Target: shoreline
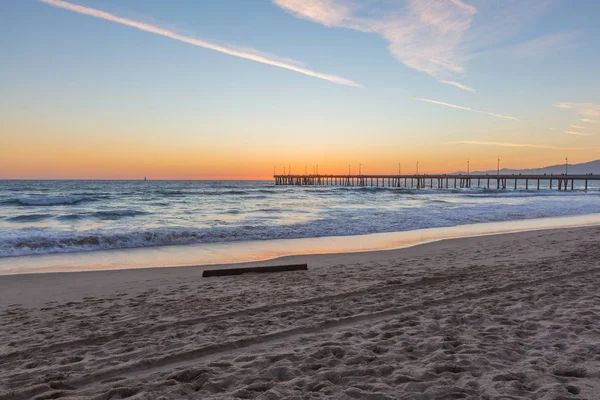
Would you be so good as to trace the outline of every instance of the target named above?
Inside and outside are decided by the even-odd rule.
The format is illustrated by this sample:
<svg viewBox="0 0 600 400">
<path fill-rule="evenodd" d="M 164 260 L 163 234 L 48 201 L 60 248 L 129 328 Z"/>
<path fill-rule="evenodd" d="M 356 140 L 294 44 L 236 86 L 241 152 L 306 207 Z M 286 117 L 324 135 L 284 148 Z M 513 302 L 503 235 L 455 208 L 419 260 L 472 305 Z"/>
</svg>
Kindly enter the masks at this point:
<svg viewBox="0 0 600 400">
<path fill-rule="evenodd" d="M 474 398 L 490 397 L 539 398 L 593 398 L 600 390 L 600 298 L 597 292 L 600 281 L 600 226 L 586 226 L 450 239 L 390 251 L 292 256 L 288 259 L 311 259 L 308 271 L 202 278 L 202 267 L 160 268 L 0 276 L 0 312 L 4 322 L 1 333 L 5 340 L 0 345 L 0 400 L 41 397 L 94 398 L 128 397 L 153 398 L 282 398 L 314 394 L 323 398 L 381 398 L 416 397 L 426 399 L 457 397 Z"/>
<path fill-rule="evenodd" d="M 485 242 L 508 241 L 512 242 L 515 238 L 528 238 L 543 235 L 563 234 L 571 231 L 600 229 L 599 224 L 580 226 L 568 226 L 556 228 L 545 228 L 438 239 L 393 249 L 311 254 L 294 254 L 263 260 L 223 264 L 189 265 L 166 267 L 153 267 L 105 269 L 78 271 L 44 272 L 0 275 L 0 284 L 3 288 L 4 295 L 0 297 L 0 308 L 10 305 L 39 306 L 46 296 L 71 301 L 82 298 L 87 294 L 91 296 L 104 296 L 117 291 L 132 290 L 136 292 L 151 285 L 175 279 L 184 281 L 189 278 L 198 280 L 199 285 L 210 284 L 215 278 L 203 278 L 202 274 L 205 270 L 214 268 L 271 266 L 281 264 L 308 264 L 309 270 L 347 265 L 358 265 L 372 263 L 388 263 L 398 259 L 417 256 L 445 249 L 449 254 L 462 247 L 481 240 Z M 37 296 L 40 285 L 44 289 L 41 296 Z"/>
<path fill-rule="evenodd" d="M 359 235 L 254 241 L 224 242 L 209 244 L 196 244 L 74 252 L 0 258 L 0 276 L 53 273 L 67 273 L 116 270 L 195 267 L 204 269 L 217 266 L 224 268 L 243 265 L 264 265 L 295 256 L 313 256 L 325 254 L 364 253 L 398 250 L 443 240 L 551 229 L 593 226 L 600 225 L 600 214 L 581 215 L 470 224 L 439 228 L 428 228 L 409 231 L 378 233 Z"/>
</svg>

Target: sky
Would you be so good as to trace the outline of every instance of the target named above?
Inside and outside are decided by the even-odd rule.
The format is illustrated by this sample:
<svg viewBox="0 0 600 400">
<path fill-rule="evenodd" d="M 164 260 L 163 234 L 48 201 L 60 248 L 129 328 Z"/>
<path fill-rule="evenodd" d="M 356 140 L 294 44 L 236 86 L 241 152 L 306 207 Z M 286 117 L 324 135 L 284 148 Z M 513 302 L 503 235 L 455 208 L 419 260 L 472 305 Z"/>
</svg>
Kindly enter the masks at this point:
<svg viewBox="0 0 600 400">
<path fill-rule="evenodd" d="M 503 168 L 528 168 L 564 163 L 580 163 L 600 158 L 600 1 L 593 0 L 223 0 L 1 0 L 0 9 L 0 179 L 200 179 L 270 179 L 275 172 L 311 173 L 318 164 L 320 173 L 356 172 L 377 174 L 398 173 L 414 173 L 419 162 L 419 173 L 442 173 L 464 170 L 469 159 L 471 170 L 494 170 L 499 156 Z"/>
</svg>

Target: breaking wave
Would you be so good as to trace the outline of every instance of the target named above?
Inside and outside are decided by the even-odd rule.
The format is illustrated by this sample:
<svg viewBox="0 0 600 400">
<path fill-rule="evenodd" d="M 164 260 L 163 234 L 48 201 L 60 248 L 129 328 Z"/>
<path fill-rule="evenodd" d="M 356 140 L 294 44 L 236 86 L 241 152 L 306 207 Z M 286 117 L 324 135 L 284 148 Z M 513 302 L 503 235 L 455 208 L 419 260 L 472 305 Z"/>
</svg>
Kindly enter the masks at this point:
<svg viewBox="0 0 600 400">
<path fill-rule="evenodd" d="M 94 213 L 93 216 L 98 218 L 105 219 L 118 219 L 124 217 L 132 217 L 142 215 L 148 215 L 152 213 L 134 210 L 111 210 L 109 211 L 99 211 Z"/>
<path fill-rule="evenodd" d="M 48 206 L 69 205 L 73 205 L 88 201 L 95 201 L 99 200 L 95 197 L 81 196 L 50 196 L 48 197 L 30 197 L 14 198 L 1 201 L 0 204 L 5 205 L 37 206 Z"/>
<path fill-rule="evenodd" d="M 316 186 L 312 187 L 275 186 L 270 182 L 205 182 L 63 181 L 13 181 L 0 183 L 0 257 L 20 256 L 55 253 L 219 242 L 355 235 L 520 219 L 600 213 L 600 187 L 596 185 L 586 194 L 578 191 L 563 193 L 553 190 L 501 190 L 478 188 L 419 189 L 413 188 L 365 187 Z"/>
<path fill-rule="evenodd" d="M 41 221 L 52 217 L 52 215 L 50 214 L 31 214 L 27 215 L 20 215 L 13 217 L 6 218 L 6 221 L 15 222 L 19 222 L 23 223 L 28 222 L 32 222 Z"/>
<path fill-rule="evenodd" d="M 56 253 L 131 248 L 171 245 L 180 245 L 198 243 L 211 243 L 225 241 L 256 240 L 268 238 L 264 231 L 257 230 L 252 225 L 243 227 L 196 230 L 158 229 L 118 234 L 97 233 L 83 234 L 69 236 L 63 235 L 51 238 L 44 236 L 36 236 L 3 241 L 0 245 L 0 257 L 5 257 Z"/>
</svg>

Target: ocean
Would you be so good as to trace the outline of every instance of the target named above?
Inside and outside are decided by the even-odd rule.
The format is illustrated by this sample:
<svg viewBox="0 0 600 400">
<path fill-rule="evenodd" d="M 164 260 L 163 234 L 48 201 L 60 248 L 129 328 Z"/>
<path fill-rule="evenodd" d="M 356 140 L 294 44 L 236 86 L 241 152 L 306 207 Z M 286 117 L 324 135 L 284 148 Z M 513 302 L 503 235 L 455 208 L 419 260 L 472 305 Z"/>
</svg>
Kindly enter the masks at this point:
<svg viewBox="0 0 600 400">
<path fill-rule="evenodd" d="M 32 181 L 0 180 L 0 257 L 17 257 L 44 254 L 175 245 L 357 235 L 388 232 L 396 232 L 479 223 L 600 213 L 600 190 L 596 187 L 589 191 L 559 192 L 555 190 L 490 190 L 475 188 L 454 190 L 317 186 L 311 187 L 277 186 L 271 181 Z"/>
</svg>

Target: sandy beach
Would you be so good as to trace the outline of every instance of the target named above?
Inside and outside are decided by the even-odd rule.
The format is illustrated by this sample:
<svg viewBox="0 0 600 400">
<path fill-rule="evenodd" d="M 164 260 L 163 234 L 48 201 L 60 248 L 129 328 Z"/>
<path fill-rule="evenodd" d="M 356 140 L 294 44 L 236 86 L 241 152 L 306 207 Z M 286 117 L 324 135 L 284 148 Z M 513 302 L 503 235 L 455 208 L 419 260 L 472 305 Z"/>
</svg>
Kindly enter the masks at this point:
<svg viewBox="0 0 600 400">
<path fill-rule="evenodd" d="M 307 262 L 309 271 L 202 279 L 203 267 L 169 268 L 0 276 L 0 399 L 205 399 L 236 398 L 445 399 L 595 399 L 600 398 L 600 226 L 526 232 L 446 240 L 394 251 L 286 257 L 253 265 Z"/>
</svg>

